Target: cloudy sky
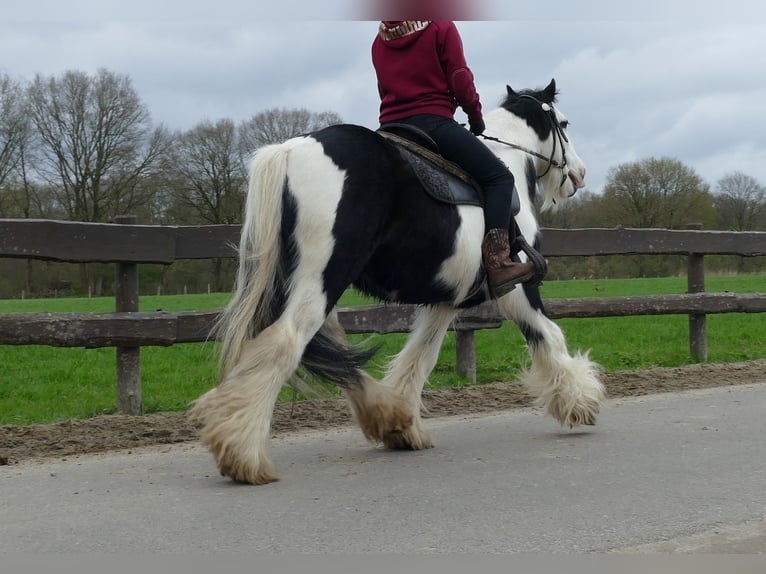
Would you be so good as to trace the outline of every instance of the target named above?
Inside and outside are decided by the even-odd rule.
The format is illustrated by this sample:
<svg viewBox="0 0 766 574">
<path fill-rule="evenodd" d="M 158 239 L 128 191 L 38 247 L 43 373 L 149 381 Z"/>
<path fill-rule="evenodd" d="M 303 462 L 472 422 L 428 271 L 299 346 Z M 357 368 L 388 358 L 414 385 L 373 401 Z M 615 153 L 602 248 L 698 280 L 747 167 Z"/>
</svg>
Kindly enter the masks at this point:
<svg viewBox="0 0 766 574">
<path fill-rule="evenodd" d="M 662 0 L 644 0 L 640 5 L 603 7 L 604 0 L 550 0 L 546 2 L 472 0 L 470 10 L 447 15 L 457 22 L 485 109 L 497 106 L 507 83 L 516 88 L 541 87 L 554 77 L 560 89 L 559 106 L 570 118 L 572 137 L 589 170 L 588 189 L 599 192 L 611 167 L 641 158 L 668 156 L 683 161 L 714 187 L 720 176 L 739 170 L 766 184 L 766 3 L 761 0 Z M 68 69 L 92 73 L 101 68 L 129 76 L 155 121 L 173 129 L 188 129 L 203 120 L 229 118 L 239 122 L 272 107 L 335 111 L 346 121 L 376 128 L 378 100 L 369 48 L 386 0 L 282 0 L 265 4 L 262 0 L 134 0 L 130 3 L 101 0 L 27 0 L 0 7 L 0 72 L 28 81 L 36 74 L 57 75 Z"/>
</svg>

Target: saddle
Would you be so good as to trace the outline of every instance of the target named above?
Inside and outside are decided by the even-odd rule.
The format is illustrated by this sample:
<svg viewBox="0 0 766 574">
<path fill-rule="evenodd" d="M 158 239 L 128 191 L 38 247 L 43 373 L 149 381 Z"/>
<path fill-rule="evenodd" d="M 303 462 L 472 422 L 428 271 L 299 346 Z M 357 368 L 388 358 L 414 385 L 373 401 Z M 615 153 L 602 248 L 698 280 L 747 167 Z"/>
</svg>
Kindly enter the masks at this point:
<svg viewBox="0 0 766 574">
<path fill-rule="evenodd" d="M 403 161 L 406 162 L 416 176 L 422 188 L 429 196 L 438 201 L 454 205 L 472 205 L 484 208 L 483 189 L 465 170 L 441 156 L 436 142 L 424 131 L 410 124 L 398 123 L 388 123 L 380 126 L 376 132 L 397 149 Z M 538 271 L 533 280 L 535 284 L 540 282 L 547 271 L 547 263 L 542 255 L 527 243 L 514 221 L 511 236 L 511 253 L 514 260 L 519 261 L 517 254 L 523 250 L 534 263 Z M 511 206 L 514 218 L 520 212 L 520 202 L 517 190 L 514 185 Z M 475 287 L 470 298 L 477 293 L 481 286 L 482 279 Z"/>
<path fill-rule="evenodd" d="M 438 146 L 427 133 L 411 125 L 399 123 L 389 123 L 381 126 L 377 132 L 394 146 L 415 174 L 423 189 L 435 200 L 455 205 L 471 205 L 483 207 L 483 192 L 480 185 L 465 171 L 457 165 L 438 154 Z"/>
</svg>

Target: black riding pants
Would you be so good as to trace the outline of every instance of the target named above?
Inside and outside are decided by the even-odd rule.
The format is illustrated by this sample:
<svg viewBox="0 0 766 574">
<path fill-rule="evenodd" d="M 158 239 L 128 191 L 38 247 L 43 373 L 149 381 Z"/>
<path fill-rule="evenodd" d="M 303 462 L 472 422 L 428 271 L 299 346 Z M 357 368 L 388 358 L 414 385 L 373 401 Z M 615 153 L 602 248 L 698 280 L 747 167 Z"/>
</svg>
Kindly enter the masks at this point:
<svg viewBox="0 0 766 574">
<path fill-rule="evenodd" d="M 487 230 L 495 228 L 509 229 L 512 215 L 512 203 L 515 179 L 513 175 L 504 163 L 468 130 L 452 119 L 439 116 L 422 114 L 397 121 L 413 125 L 425 131 L 438 145 L 441 153 L 445 158 L 461 167 L 473 177 L 483 188 L 485 197 L 484 216 Z"/>
</svg>

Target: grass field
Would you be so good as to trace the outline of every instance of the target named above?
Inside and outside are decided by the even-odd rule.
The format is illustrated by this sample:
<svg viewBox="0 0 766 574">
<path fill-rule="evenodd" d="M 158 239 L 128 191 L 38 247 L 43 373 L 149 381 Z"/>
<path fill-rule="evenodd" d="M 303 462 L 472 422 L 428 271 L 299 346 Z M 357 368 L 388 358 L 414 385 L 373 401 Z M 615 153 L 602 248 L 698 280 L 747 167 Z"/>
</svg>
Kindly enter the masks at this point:
<svg viewBox="0 0 766 574">
<path fill-rule="evenodd" d="M 89 417 L 97 414 L 114 412 L 116 400 L 115 349 L 74 349 L 37 346 L 0 346 L 0 424 L 27 424 Z M 566 334 L 570 349 L 590 349 L 592 358 L 608 370 L 615 370 L 683 365 L 695 362 L 689 353 L 687 316 L 679 315 L 590 319 L 564 319 L 557 321 Z M 216 383 L 216 343 L 202 343 L 142 348 L 141 355 L 143 405 L 146 412 L 181 410 Z M 766 320 L 760 314 L 723 314 L 708 316 L 709 362 L 732 362 L 766 357 Z M 514 325 L 509 323 L 499 329 L 476 332 L 478 383 L 515 379 L 528 358 L 525 342 Z M 543 297 L 612 297 L 632 295 L 682 293 L 686 291 L 686 278 L 550 281 L 542 286 Z M 0 313 L 27 312 L 107 312 L 115 310 L 112 298 L 75 299 L 0 300 Z M 228 294 L 141 297 L 140 310 L 205 310 L 221 308 L 229 298 Z M 706 291 L 766 292 L 766 278 L 762 275 L 707 277 Z M 442 386 L 468 384 L 454 373 L 455 353 L 454 334 L 449 332 L 429 385 Z M 369 370 L 379 375 L 386 359 L 401 348 L 407 336 L 396 334 L 384 336 L 353 336 L 354 341 L 383 342 L 381 353 L 372 362 Z M 350 291 L 341 302 L 342 307 L 373 302 Z M 292 391 L 284 390 L 282 397 L 288 401 L 292 396 Z"/>
</svg>

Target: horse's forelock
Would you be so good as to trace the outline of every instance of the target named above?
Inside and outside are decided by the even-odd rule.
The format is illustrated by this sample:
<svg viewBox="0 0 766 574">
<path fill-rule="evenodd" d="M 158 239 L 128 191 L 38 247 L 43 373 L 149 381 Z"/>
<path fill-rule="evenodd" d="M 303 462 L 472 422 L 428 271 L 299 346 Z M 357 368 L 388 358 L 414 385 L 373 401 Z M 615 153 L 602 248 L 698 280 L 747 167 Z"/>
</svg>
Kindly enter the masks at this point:
<svg viewBox="0 0 766 574">
<path fill-rule="evenodd" d="M 546 139 L 550 135 L 551 124 L 547 114 L 540 104 L 555 104 L 557 92 L 554 83 L 543 89 L 539 90 L 528 89 L 517 91 L 508 86 L 507 95 L 501 107 L 512 114 L 524 119 L 537 135 L 541 141 Z"/>
<path fill-rule="evenodd" d="M 544 103 L 553 104 L 557 102 L 557 97 L 560 91 L 556 90 L 551 92 L 546 89 L 539 90 L 530 89 L 526 89 L 518 91 L 511 90 L 509 86 L 508 92 L 504 100 L 500 106 L 508 111 L 516 113 L 519 112 L 518 105 L 527 103 L 532 104 L 529 97 Z"/>
</svg>

